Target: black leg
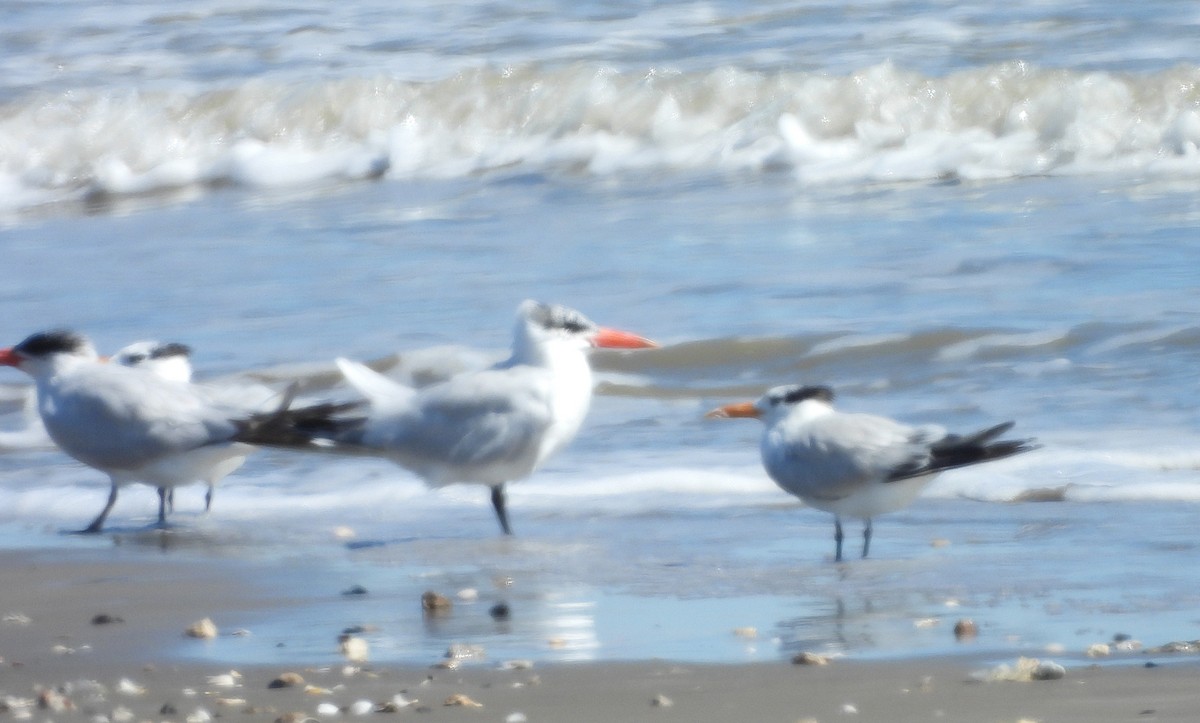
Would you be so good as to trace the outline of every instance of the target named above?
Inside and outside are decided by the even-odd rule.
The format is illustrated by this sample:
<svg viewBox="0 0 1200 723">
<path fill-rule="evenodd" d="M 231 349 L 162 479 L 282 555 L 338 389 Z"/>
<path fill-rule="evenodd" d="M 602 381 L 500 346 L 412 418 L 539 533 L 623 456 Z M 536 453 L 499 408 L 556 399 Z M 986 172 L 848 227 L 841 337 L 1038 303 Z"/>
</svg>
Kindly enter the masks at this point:
<svg viewBox="0 0 1200 723">
<path fill-rule="evenodd" d="M 168 512 L 172 514 L 174 513 L 174 487 L 169 490 L 167 501 L 168 508 Z"/>
<path fill-rule="evenodd" d="M 157 490 L 159 498 L 159 505 L 158 524 L 161 528 L 166 526 L 166 511 L 168 502 L 171 492 L 171 490 L 165 487 L 158 487 Z"/>
<path fill-rule="evenodd" d="M 108 515 L 115 504 L 118 494 L 118 488 L 117 483 L 113 482 L 110 489 L 110 493 L 106 504 L 101 513 L 85 528 L 80 532 L 88 534 L 94 534 L 100 532 Z"/>
<path fill-rule="evenodd" d="M 872 519 L 868 517 L 865 521 L 863 536 L 864 541 L 862 553 L 862 558 L 867 558 L 869 550 L 872 534 L 873 534 Z"/>
<path fill-rule="evenodd" d="M 512 535 L 506 510 L 506 501 L 504 488 L 504 484 L 502 483 L 491 487 L 491 500 L 502 530 L 505 535 Z"/>
<path fill-rule="evenodd" d="M 205 497 L 205 513 L 208 513 L 210 511 L 213 495 L 214 490 L 214 486 L 210 484 L 208 487 Z"/>
<path fill-rule="evenodd" d="M 835 541 L 836 545 L 835 562 L 842 562 L 842 547 L 844 536 L 841 521 L 839 516 L 835 516 Z"/>
</svg>

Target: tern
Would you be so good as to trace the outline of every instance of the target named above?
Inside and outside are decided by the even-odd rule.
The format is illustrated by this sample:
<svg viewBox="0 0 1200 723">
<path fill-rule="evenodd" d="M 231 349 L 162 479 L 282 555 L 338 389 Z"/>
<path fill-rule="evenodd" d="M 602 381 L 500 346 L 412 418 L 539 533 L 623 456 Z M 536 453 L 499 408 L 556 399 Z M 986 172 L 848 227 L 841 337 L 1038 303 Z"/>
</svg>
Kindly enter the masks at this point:
<svg viewBox="0 0 1200 723">
<path fill-rule="evenodd" d="M 82 532 L 99 533 L 116 500 L 120 485 L 137 482 L 168 488 L 202 479 L 209 470 L 248 454 L 257 444 L 301 449 L 316 446 L 315 436 L 328 433 L 331 418 L 353 407 L 347 404 L 321 404 L 291 409 L 292 393 L 287 394 L 277 410 L 254 414 L 215 402 L 202 388 L 100 360 L 91 342 L 79 334 L 65 330 L 35 333 L 12 348 L 0 349 L 0 366 L 12 366 L 28 374 L 34 379 L 40 417 L 52 440 L 71 457 L 109 475 L 112 486 L 105 508 Z"/>
<path fill-rule="evenodd" d="M 190 359 L 192 349 L 185 344 L 174 342 L 161 342 L 153 340 L 144 340 L 126 346 L 112 356 L 111 361 L 123 366 L 144 370 L 167 380 L 187 384 L 192 381 L 193 371 Z M 240 455 L 221 460 L 208 469 L 199 479 L 207 485 L 204 512 L 210 512 L 215 487 L 218 482 L 242 466 L 248 455 Z M 160 487 L 156 488 L 160 499 L 159 522 L 164 525 L 167 511 L 174 512 L 174 488 Z"/>
<path fill-rule="evenodd" d="M 491 488 L 491 501 L 503 534 L 512 535 L 506 507 L 505 484 L 528 477 L 547 459 L 573 439 L 585 419 L 593 393 L 593 378 L 586 352 L 592 347 L 628 349 L 656 347 L 654 342 L 631 333 L 598 326 L 581 313 L 563 306 L 527 301 L 519 306 L 510 358 L 486 370 L 465 372 L 419 390 L 396 382 L 359 363 L 340 358 L 336 362 L 350 384 L 371 404 L 365 420 L 348 426 L 334 438 L 334 451 L 358 451 L 388 458 L 422 478 L 430 486 L 464 483 L 483 484 Z"/>
<path fill-rule="evenodd" d="M 842 516 L 864 519 L 862 558 L 869 556 L 873 517 L 908 506 L 933 478 L 943 471 L 1008 457 L 1037 448 L 1032 440 L 996 440 L 1015 424 L 1010 421 L 967 435 L 951 434 L 939 426 L 912 427 L 881 416 L 837 412 L 833 406 L 834 392 L 826 386 L 776 386 L 756 401 L 725 405 L 706 414 L 710 418 L 759 418 L 766 424 L 760 446 L 764 469 L 781 488 L 812 507 L 834 514 L 836 551 L 835 561 L 842 561 Z"/>
</svg>

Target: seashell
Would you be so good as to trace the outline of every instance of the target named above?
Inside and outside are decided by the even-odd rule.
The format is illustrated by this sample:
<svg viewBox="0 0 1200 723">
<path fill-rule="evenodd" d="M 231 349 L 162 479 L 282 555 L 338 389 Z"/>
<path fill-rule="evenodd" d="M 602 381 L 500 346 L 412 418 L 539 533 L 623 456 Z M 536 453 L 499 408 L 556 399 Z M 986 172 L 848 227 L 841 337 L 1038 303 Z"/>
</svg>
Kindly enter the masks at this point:
<svg viewBox="0 0 1200 723">
<path fill-rule="evenodd" d="M 739 627 L 733 629 L 733 634 L 738 637 L 746 639 L 755 639 L 758 635 L 758 630 L 754 627 Z"/>
<path fill-rule="evenodd" d="M 146 694 L 146 688 L 127 678 L 122 678 L 118 683 L 115 690 L 122 695 L 135 696 L 140 696 Z"/>
<path fill-rule="evenodd" d="M 534 664 L 532 660 L 522 659 L 517 659 L 513 660 L 505 661 L 499 666 L 502 670 L 528 670 L 533 668 Z"/>
<path fill-rule="evenodd" d="M 214 717 L 206 710 L 202 708 L 198 708 L 186 717 L 186 723 L 209 723 Z"/>
<path fill-rule="evenodd" d="M 247 705 L 248 701 L 243 698 L 218 697 L 214 699 L 214 703 L 219 706 L 227 708 L 241 708 Z"/>
<path fill-rule="evenodd" d="M 673 700 L 662 694 L 656 694 L 651 701 L 651 705 L 655 707 L 668 708 L 673 706 L 674 704 Z"/>
<path fill-rule="evenodd" d="M 354 702 L 349 706 L 348 711 L 350 713 L 357 716 L 366 715 L 374 711 L 375 707 L 374 703 L 368 700 L 362 699 Z"/>
<path fill-rule="evenodd" d="M 332 532 L 334 538 L 340 540 L 347 540 L 355 538 L 357 535 L 356 531 L 352 528 L 347 526 L 337 526 Z"/>
<path fill-rule="evenodd" d="M 1086 655 L 1091 658 L 1108 657 L 1111 653 L 1111 649 L 1109 645 L 1104 643 L 1096 643 L 1089 646 L 1086 651 Z"/>
<path fill-rule="evenodd" d="M 964 618 L 957 621 L 953 629 L 954 635 L 957 640 L 961 640 L 974 638 L 978 633 L 978 628 L 975 622 L 968 618 Z"/>
<path fill-rule="evenodd" d="M 461 693 L 457 693 L 450 696 L 444 701 L 443 705 L 449 707 L 462 707 L 483 708 L 482 704 Z"/>
<path fill-rule="evenodd" d="M 341 712 L 340 708 L 335 704 L 328 702 L 321 702 L 316 708 L 317 715 L 322 716 L 335 716 L 340 714 Z"/>
<path fill-rule="evenodd" d="M 2 623 L 23 626 L 27 626 L 32 623 L 32 619 L 28 616 L 22 613 L 16 612 L 5 614 L 0 620 Z"/>
<path fill-rule="evenodd" d="M 791 663 L 798 665 L 805 665 L 824 666 L 829 664 L 829 658 L 819 654 L 811 652 L 803 652 L 793 656 Z"/>
<path fill-rule="evenodd" d="M 364 638 L 347 635 L 343 635 L 339 637 L 339 649 L 342 655 L 352 662 L 366 662 L 369 658 L 369 644 Z"/>
<path fill-rule="evenodd" d="M 940 619 L 930 617 L 928 618 L 922 618 L 914 620 L 913 623 L 914 627 L 921 629 L 928 629 L 936 626 L 940 623 Z"/>
<path fill-rule="evenodd" d="M 309 684 L 305 686 L 304 693 L 308 695 L 329 695 L 333 693 L 333 690 Z"/>
<path fill-rule="evenodd" d="M 234 670 L 228 673 L 215 675 L 207 678 L 207 681 L 210 686 L 226 688 L 230 688 L 240 686 L 239 682 L 242 676 Z"/>
<path fill-rule="evenodd" d="M 527 723 L 527 716 L 521 712 L 514 712 L 505 717 L 505 723 Z"/>
<path fill-rule="evenodd" d="M 110 714 L 109 719 L 110 723 L 130 723 L 136 719 L 136 715 L 129 709 L 123 706 L 117 706 Z"/>
<path fill-rule="evenodd" d="M 398 712 L 402 709 L 415 705 L 418 701 L 415 699 L 408 699 L 402 694 L 398 694 L 389 700 L 375 706 L 375 712 L 386 713 L 394 713 Z"/>
<path fill-rule="evenodd" d="M 217 637 L 218 633 L 218 629 L 214 622 L 209 618 L 204 618 L 188 627 L 185 631 L 185 636 L 200 639 L 211 639 Z"/>
<path fill-rule="evenodd" d="M 474 588 L 465 588 L 460 590 L 456 593 L 456 597 L 461 601 L 466 602 L 474 602 L 478 600 L 479 596 L 478 590 Z"/>
</svg>

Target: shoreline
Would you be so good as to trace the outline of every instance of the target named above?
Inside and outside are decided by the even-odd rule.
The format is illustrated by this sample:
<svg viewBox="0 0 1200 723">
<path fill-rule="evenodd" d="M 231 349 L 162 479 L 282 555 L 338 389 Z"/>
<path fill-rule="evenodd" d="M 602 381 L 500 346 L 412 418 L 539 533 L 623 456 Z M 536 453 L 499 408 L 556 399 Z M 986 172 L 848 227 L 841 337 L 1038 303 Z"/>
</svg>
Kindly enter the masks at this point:
<svg viewBox="0 0 1200 723">
<path fill-rule="evenodd" d="M 996 668 L 994 656 L 983 647 L 957 654 L 883 660 L 836 658 L 823 665 L 797 665 L 785 659 L 739 663 L 694 663 L 665 660 L 590 662 L 491 659 L 464 646 L 462 663 L 431 661 L 430 665 L 375 663 L 332 655 L 328 664 L 258 660 L 234 665 L 218 657 L 180 656 L 186 645 L 203 652 L 207 641 L 185 638 L 184 628 L 201 619 L 227 620 L 279 610 L 300 602 L 287 590 L 272 592 L 262 579 L 251 579 L 260 563 L 180 555 L 154 555 L 114 549 L 0 551 L 5 590 L 0 599 L 0 717 L 53 721 L 131 721 L 180 720 L 202 723 L 216 717 L 289 723 L 394 714 L 448 721 L 714 721 L 943 720 L 1050 721 L 1193 720 L 1200 659 L 1192 655 L 1132 655 L 1108 657 L 1103 665 L 1076 655 L 1056 659 L 1066 667 L 1062 679 L 1041 681 L 981 681 L 979 672 Z"/>
</svg>

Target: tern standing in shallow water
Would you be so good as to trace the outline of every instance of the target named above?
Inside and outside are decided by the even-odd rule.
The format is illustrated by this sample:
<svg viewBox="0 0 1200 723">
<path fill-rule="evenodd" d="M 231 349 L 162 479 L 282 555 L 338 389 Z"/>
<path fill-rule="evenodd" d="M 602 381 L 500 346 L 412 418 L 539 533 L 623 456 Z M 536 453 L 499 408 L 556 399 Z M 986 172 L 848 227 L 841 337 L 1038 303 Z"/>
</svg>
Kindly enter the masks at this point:
<svg viewBox="0 0 1200 723">
<path fill-rule="evenodd" d="M 761 443 L 762 464 L 778 486 L 815 508 L 835 514 L 836 561 L 842 561 L 842 516 L 864 519 L 862 558 L 868 557 L 874 516 L 906 507 L 936 475 L 945 470 L 1003 458 L 1037 448 L 1030 440 L 995 440 L 1014 426 L 1011 421 L 965 436 L 950 434 L 938 426 L 911 427 L 877 415 L 839 413 L 832 405 L 834 394 L 828 387 L 792 385 L 773 388 L 757 401 L 726 405 L 707 413 L 710 418 L 759 418 L 766 424 Z"/>
<path fill-rule="evenodd" d="M 120 365 L 145 371 L 167 380 L 187 384 L 192 381 L 193 370 L 190 360 L 191 348 L 183 343 L 147 340 L 133 343 L 123 348 L 113 355 L 111 361 Z M 199 480 L 207 484 L 204 512 L 210 512 L 216 484 L 243 465 L 248 455 L 244 454 L 220 460 L 204 471 Z M 165 524 L 166 514 L 174 511 L 174 488 L 161 487 L 157 488 L 160 503 L 159 524 Z"/>
<path fill-rule="evenodd" d="M 289 410 L 290 396 L 275 411 L 253 414 L 214 402 L 202 389 L 139 370 L 101 362 L 92 344 L 80 334 L 62 330 L 34 334 L 12 348 L 0 349 L 0 366 L 13 366 L 32 376 L 36 386 L 39 414 L 50 437 L 66 454 L 109 475 L 112 487 L 105 508 L 83 532 L 99 533 L 116 500 L 120 485 L 137 482 L 168 488 L 202 479 L 207 470 L 245 455 L 257 445 L 309 449 L 314 435 L 328 432 L 329 417 L 352 406 L 323 404 Z"/>
<path fill-rule="evenodd" d="M 593 378 L 586 352 L 593 347 L 629 349 L 655 347 L 655 343 L 631 333 L 599 327 L 576 310 L 527 300 L 519 307 L 511 358 L 489 369 L 463 373 L 442 382 L 419 389 L 404 386 L 354 361 L 336 360 L 347 380 L 371 403 L 366 421 L 350 424 L 334 438 L 335 450 L 366 452 L 389 458 L 424 479 L 431 487 L 459 483 L 477 483 L 491 487 L 491 500 L 503 533 L 511 534 L 506 505 L 505 484 L 528 477 L 550 456 L 570 442 L 584 421 L 593 394 Z"/>
</svg>

